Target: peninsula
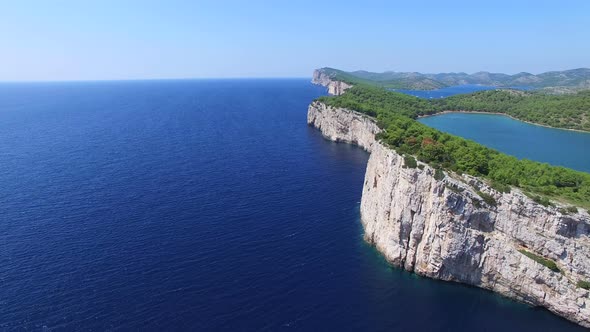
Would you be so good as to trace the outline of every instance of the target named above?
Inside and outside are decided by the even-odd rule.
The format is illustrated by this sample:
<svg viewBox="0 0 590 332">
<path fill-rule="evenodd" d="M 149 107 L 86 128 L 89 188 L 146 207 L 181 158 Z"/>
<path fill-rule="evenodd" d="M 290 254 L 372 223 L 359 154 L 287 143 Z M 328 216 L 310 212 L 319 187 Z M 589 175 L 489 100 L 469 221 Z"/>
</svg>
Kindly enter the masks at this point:
<svg viewBox="0 0 590 332">
<path fill-rule="evenodd" d="M 361 218 L 367 242 L 373 245 L 394 265 L 426 277 L 464 283 L 493 291 L 510 298 L 547 309 L 583 326 L 590 327 L 590 216 L 587 210 L 590 204 L 590 174 L 511 157 L 473 142 L 432 129 L 414 120 L 419 116 L 441 112 L 456 104 L 458 109 L 469 110 L 468 103 L 472 101 L 474 109 L 499 112 L 518 117 L 517 111 L 542 100 L 544 106 L 581 101 L 580 114 L 587 114 L 586 92 L 565 96 L 544 96 L 514 91 L 493 91 L 434 101 L 416 98 L 368 85 L 336 81 L 316 71 L 313 82 L 329 87 L 336 96 L 319 98 L 309 106 L 307 123 L 319 129 L 330 140 L 358 145 L 371 153 L 366 170 L 361 206 Z M 504 97 L 524 98 L 524 106 L 505 110 L 500 100 Z M 541 108 L 551 110 L 552 106 Z"/>
</svg>

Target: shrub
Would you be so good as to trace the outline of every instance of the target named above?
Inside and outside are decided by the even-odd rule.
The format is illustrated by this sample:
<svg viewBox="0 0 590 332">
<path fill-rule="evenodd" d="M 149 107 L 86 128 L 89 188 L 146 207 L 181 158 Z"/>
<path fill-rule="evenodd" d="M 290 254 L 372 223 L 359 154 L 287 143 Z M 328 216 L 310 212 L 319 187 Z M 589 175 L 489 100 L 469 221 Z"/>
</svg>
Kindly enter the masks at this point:
<svg viewBox="0 0 590 332">
<path fill-rule="evenodd" d="M 453 185 L 446 184 L 445 187 L 454 192 L 459 193 L 463 192 L 465 188 L 457 187 Z"/>
<path fill-rule="evenodd" d="M 404 168 L 415 168 L 417 167 L 417 163 L 416 159 L 413 156 L 407 155 L 405 156 L 404 157 Z"/>
<path fill-rule="evenodd" d="M 439 181 L 444 179 L 445 178 L 445 174 L 444 173 L 441 169 L 437 168 L 435 171 L 434 178 Z"/>
<path fill-rule="evenodd" d="M 566 215 L 572 213 L 577 213 L 578 211 L 576 207 L 574 206 L 569 206 L 565 208 L 558 208 L 559 212 Z"/>
<path fill-rule="evenodd" d="M 477 191 L 477 194 L 482 198 L 484 202 L 491 206 L 496 206 L 497 204 L 497 203 L 494 197 L 486 193 L 480 192 L 482 191 Z"/>
<path fill-rule="evenodd" d="M 509 193 L 511 192 L 511 188 L 510 185 L 504 184 L 497 181 L 493 181 L 491 185 L 492 188 L 502 193 Z"/>
<path fill-rule="evenodd" d="M 577 283 L 577 287 L 582 288 L 588 290 L 590 290 L 590 282 L 583 280 L 579 280 Z"/>
<path fill-rule="evenodd" d="M 532 197 L 533 201 L 547 207 L 548 206 L 552 205 L 551 204 L 550 200 L 547 197 L 536 195 Z"/>
<path fill-rule="evenodd" d="M 555 272 L 560 272 L 559 268 L 555 262 L 551 260 L 535 254 L 527 251 L 523 249 L 520 249 L 519 252 L 524 255 L 540 264 L 544 265 L 546 267 Z"/>
<path fill-rule="evenodd" d="M 482 208 L 481 201 L 476 199 L 475 198 L 472 202 L 475 207 L 475 208 L 479 209 Z"/>
</svg>

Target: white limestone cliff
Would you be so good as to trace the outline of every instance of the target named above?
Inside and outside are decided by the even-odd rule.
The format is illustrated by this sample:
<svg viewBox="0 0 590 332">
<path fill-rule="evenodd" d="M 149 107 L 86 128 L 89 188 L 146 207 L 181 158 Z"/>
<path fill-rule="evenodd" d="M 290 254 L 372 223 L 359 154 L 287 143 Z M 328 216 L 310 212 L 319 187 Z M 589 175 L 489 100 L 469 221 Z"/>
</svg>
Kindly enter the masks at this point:
<svg viewBox="0 0 590 332">
<path fill-rule="evenodd" d="M 404 158 L 374 138 L 379 129 L 373 119 L 353 111 L 334 108 L 315 101 L 308 109 L 308 124 L 316 127 L 330 140 L 357 144 L 371 153 L 366 171 L 361 204 L 361 216 L 366 241 L 373 245 L 394 265 L 426 277 L 464 283 L 491 290 L 510 298 L 536 306 L 542 306 L 559 315 L 586 327 L 590 327 L 590 306 L 589 291 L 575 286 L 579 280 L 590 281 L 590 217 L 584 209 L 576 213 L 563 214 L 555 207 L 546 207 L 536 203 L 515 188 L 509 193 L 500 193 L 476 177 L 446 173 L 444 179 L 435 179 L 435 169 L 421 163 L 419 168 L 404 168 Z M 518 251 L 524 250 L 554 261 L 562 272 L 555 272 Z M 496 206 L 485 203 L 478 191 L 492 196 L 497 202 Z"/>
<path fill-rule="evenodd" d="M 335 109 L 317 101 L 311 104 L 308 111 L 307 122 L 320 130 L 324 136 L 333 141 L 354 144 L 359 146 L 370 152 L 375 142 L 375 136 L 380 130 L 374 120 L 358 112 L 339 108 L 336 112 Z"/>
<path fill-rule="evenodd" d="M 340 95 L 344 93 L 348 89 L 352 87 L 350 84 L 343 82 L 335 80 L 328 74 L 322 69 L 318 69 L 314 71 L 311 83 L 323 86 L 328 88 L 328 93 L 332 95 Z"/>
</svg>

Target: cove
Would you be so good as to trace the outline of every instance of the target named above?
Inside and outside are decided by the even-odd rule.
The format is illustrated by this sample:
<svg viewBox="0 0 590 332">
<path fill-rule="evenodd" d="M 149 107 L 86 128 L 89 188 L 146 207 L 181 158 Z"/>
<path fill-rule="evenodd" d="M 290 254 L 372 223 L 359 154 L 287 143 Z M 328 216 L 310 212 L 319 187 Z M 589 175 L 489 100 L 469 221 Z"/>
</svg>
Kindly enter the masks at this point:
<svg viewBox="0 0 590 332">
<path fill-rule="evenodd" d="M 577 132 L 540 126 L 519 121 L 503 115 L 472 113 L 447 113 L 418 119 L 422 123 L 442 131 L 472 140 L 504 153 L 520 158 L 524 158 L 554 165 L 567 167 L 581 171 L 590 172 L 590 133 Z"/>
</svg>

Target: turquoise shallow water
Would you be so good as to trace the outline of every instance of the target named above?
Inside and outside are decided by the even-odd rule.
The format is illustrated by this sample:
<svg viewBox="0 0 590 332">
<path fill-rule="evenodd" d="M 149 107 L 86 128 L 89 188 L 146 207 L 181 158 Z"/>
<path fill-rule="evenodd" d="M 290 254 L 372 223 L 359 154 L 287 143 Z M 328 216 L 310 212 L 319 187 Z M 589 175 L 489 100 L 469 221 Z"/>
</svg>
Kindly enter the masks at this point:
<svg viewBox="0 0 590 332">
<path fill-rule="evenodd" d="M 506 116 L 491 114 L 463 113 L 448 113 L 419 119 L 423 123 L 434 128 L 472 140 L 505 153 L 521 158 L 525 158 L 571 168 L 582 171 L 590 172 L 590 133 L 586 133 L 543 127 L 512 119 Z"/>
</svg>

